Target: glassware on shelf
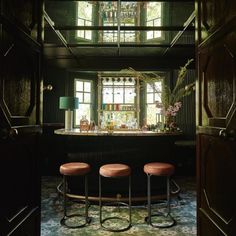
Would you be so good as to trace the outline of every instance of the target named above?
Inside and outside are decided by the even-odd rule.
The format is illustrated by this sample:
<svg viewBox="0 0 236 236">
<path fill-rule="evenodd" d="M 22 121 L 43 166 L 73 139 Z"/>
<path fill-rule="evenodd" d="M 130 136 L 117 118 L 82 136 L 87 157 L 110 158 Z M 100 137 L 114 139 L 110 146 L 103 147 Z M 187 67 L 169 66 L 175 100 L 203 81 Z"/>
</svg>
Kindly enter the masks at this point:
<svg viewBox="0 0 236 236">
<path fill-rule="evenodd" d="M 111 117 L 110 121 L 109 130 L 114 130 L 115 122 L 114 120 L 113 113 L 111 113 Z"/>
<path fill-rule="evenodd" d="M 138 129 L 137 119 L 135 118 L 133 118 L 132 121 L 132 128 L 134 129 Z"/>
<path fill-rule="evenodd" d="M 114 130 L 115 122 L 113 117 L 113 113 L 107 115 L 106 128 L 109 130 Z"/>
<path fill-rule="evenodd" d="M 100 118 L 100 128 L 103 129 L 105 128 L 105 123 L 104 116 L 101 115 Z"/>
<path fill-rule="evenodd" d="M 90 123 L 89 128 L 91 131 L 95 131 L 96 124 L 95 121 L 92 120 Z"/>
<path fill-rule="evenodd" d="M 89 122 L 86 117 L 85 115 L 83 116 L 82 117 L 80 121 L 80 131 L 82 132 L 83 131 L 87 131 L 88 132 L 90 127 Z"/>
</svg>

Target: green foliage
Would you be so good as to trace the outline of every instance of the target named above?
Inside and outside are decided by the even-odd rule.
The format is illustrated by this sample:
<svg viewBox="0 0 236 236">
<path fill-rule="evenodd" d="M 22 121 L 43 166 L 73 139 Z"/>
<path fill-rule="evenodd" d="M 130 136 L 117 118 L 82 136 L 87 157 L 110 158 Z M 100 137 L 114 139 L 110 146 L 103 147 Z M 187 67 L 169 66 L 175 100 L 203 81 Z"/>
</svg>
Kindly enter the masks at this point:
<svg viewBox="0 0 236 236">
<path fill-rule="evenodd" d="M 195 82 L 188 84 L 183 87 L 183 83 L 187 73 L 187 68 L 192 61 L 193 63 L 193 59 L 191 59 L 187 61 L 187 63 L 182 67 L 180 67 L 180 69 L 178 73 L 178 77 L 177 78 L 176 83 L 172 91 L 170 89 L 168 86 L 165 86 L 164 91 L 164 101 L 163 101 L 165 109 L 166 107 L 167 109 L 169 105 L 173 105 L 174 103 L 179 102 L 181 101 L 183 97 L 190 95 L 195 88 Z"/>
<path fill-rule="evenodd" d="M 178 76 L 174 87 L 172 91 L 169 86 L 165 85 L 163 87 L 163 94 L 162 101 L 165 109 L 166 109 L 171 105 L 182 100 L 182 98 L 189 95 L 194 91 L 195 87 L 195 82 L 191 83 L 187 85 L 183 86 L 183 83 L 187 73 L 187 68 L 192 61 L 193 63 L 193 59 L 191 59 L 187 61 L 187 62 L 182 68 L 181 66 L 178 72 Z M 153 87 L 154 91 L 159 92 L 157 88 L 155 86 L 154 82 L 160 81 L 163 78 L 157 74 L 152 72 L 144 73 L 137 71 L 131 67 L 123 70 L 121 71 L 131 76 L 137 77 L 141 81 L 148 83 Z"/>
</svg>

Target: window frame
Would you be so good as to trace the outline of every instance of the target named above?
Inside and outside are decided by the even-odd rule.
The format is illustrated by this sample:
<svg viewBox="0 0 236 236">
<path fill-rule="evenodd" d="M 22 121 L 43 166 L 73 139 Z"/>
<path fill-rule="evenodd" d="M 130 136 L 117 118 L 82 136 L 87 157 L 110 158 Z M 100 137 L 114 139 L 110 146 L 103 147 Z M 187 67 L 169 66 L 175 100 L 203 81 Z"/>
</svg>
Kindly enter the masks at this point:
<svg viewBox="0 0 236 236">
<path fill-rule="evenodd" d="M 161 41 L 165 40 L 165 36 L 166 32 L 160 30 L 161 34 L 161 36 L 159 37 L 155 37 L 148 39 L 147 37 L 147 33 L 151 31 L 153 34 L 154 36 L 156 31 L 157 30 L 149 30 L 145 32 L 145 42 L 154 42 Z M 165 4 L 164 3 L 160 3 L 161 5 L 161 12 L 160 19 L 161 21 L 160 26 L 162 26 L 164 21 L 164 10 L 165 6 L 164 6 Z M 146 7 L 145 18 L 145 24 L 148 28 L 147 22 L 150 21 L 152 21 L 158 19 L 158 18 L 153 19 L 151 20 L 147 20 L 147 9 Z M 153 25 L 152 25 L 153 27 L 155 26 Z"/>
<path fill-rule="evenodd" d="M 79 99 L 79 108 L 80 106 L 82 104 L 87 104 L 91 105 L 89 107 L 90 113 L 90 117 L 85 116 L 89 121 L 93 119 L 92 114 L 93 98 L 93 81 L 89 79 L 78 78 L 74 78 L 74 96 L 76 97 L 77 93 L 83 93 L 83 102 L 81 102 Z M 76 90 L 76 82 L 78 81 L 83 82 L 83 91 Z M 89 82 L 90 84 L 90 92 L 85 92 L 84 89 L 84 84 L 85 82 Z M 90 102 L 84 102 L 84 94 L 90 94 Z M 74 127 L 78 128 L 80 123 L 76 124 L 76 112 L 74 112 Z M 84 115 L 83 113 L 81 116 Z M 81 109 L 77 109 L 79 110 Z"/>
<path fill-rule="evenodd" d="M 163 103 L 163 99 L 165 94 L 164 93 L 164 87 L 165 85 L 164 80 L 166 79 L 162 78 L 156 81 L 157 82 L 161 82 L 161 92 L 156 92 L 153 88 L 153 91 L 151 92 L 146 91 L 148 90 L 148 84 L 151 84 L 149 83 L 145 83 L 145 118 L 147 122 L 148 125 L 154 125 L 152 124 L 156 125 L 157 121 L 157 120 L 155 120 L 155 123 L 148 123 L 148 105 L 155 105 L 156 103 L 156 99 L 155 101 L 156 94 L 159 94 L 161 99 L 161 104 L 164 105 Z M 148 99 L 148 94 L 152 94 L 153 96 L 153 102 L 149 102 L 147 101 Z M 156 119 L 158 118 L 156 118 L 157 114 L 161 114 L 161 112 L 156 111 L 155 114 L 155 119 Z M 156 108 L 155 108 L 156 110 L 158 109 Z"/>
<path fill-rule="evenodd" d="M 126 78 L 126 79 L 131 77 L 129 76 L 113 76 L 115 77 L 110 76 L 109 79 L 112 80 L 112 84 L 110 85 L 105 85 L 104 86 L 103 81 L 101 82 L 102 84 L 102 91 L 101 100 L 103 104 L 104 102 L 103 93 L 103 89 L 107 87 L 108 88 L 112 88 L 112 102 L 109 103 L 113 104 L 117 104 L 117 102 L 115 102 L 115 96 L 114 92 L 115 88 L 122 88 L 123 90 L 123 102 L 118 104 L 129 105 L 135 105 L 136 107 L 136 100 L 137 99 L 133 98 L 133 102 L 131 103 L 126 102 L 126 88 L 130 88 L 134 89 L 134 93 L 137 93 L 137 85 L 136 78 L 134 77 L 132 77 L 132 79 L 134 82 L 134 84 L 132 85 L 126 85 L 124 80 L 122 85 L 117 85 L 113 84 L 116 82 L 111 78 Z M 102 80 L 104 79 L 109 77 L 102 77 Z"/>
<path fill-rule="evenodd" d="M 78 19 L 81 19 L 85 21 L 86 23 L 86 21 L 91 22 L 91 27 L 95 21 L 94 12 L 94 5 L 92 3 L 88 2 L 86 3 L 91 4 L 92 8 L 92 15 L 91 20 L 89 20 L 79 17 L 79 3 L 82 3 L 79 1 L 75 4 L 77 5 L 76 10 L 76 25 L 79 26 L 77 22 L 78 22 Z M 79 31 L 83 31 L 83 35 L 85 36 L 86 35 L 86 31 L 90 31 L 91 33 L 91 39 L 86 39 L 88 38 L 78 36 L 78 31 L 80 30 L 76 30 L 75 37 L 75 39 L 84 41 L 88 42 L 92 42 L 93 41 L 93 37 L 94 31 L 92 30 L 81 30 Z M 87 26 L 86 24 L 84 25 L 80 25 L 83 26 Z"/>
<path fill-rule="evenodd" d="M 117 43 L 118 39 L 118 29 L 117 31 L 111 30 L 80 30 L 83 31 L 84 36 L 86 35 L 86 31 L 91 31 L 91 39 L 87 39 L 83 37 L 78 36 L 78 32 L 76 30 L 75 39 L 79 41 L 90 42 L 96 41 L 98 43 Z M 145 43 L 145 42 L 149 43 L 166 40 L 165 39 L 166 32 L 160 30 L 162 36 L 158 37 L 154 37 L 149 39 L 147 39 L 147 32 L 150 32 L 148 31 L 140 32 L 137 30 L 131 30 L 127 31 L 123 30 L 121 31 L 120 32 L 120 39 L 122 35 L 124 39 L 125 40 L 121 40 L 120 43 L 138 43 L 142 41 Z M 98 11 L 97 7 L 93 4 L 89 2 L 88 3 L 92 5 L 92 9 L 91 26 L 93 26 L 97 20 L 96 19 L 100 17 Z M 140 8 L 142 9 L 139 13 L 139 20 L 143 19 L 143 23 L 147 28 L 147 8 Z M 160 15 L 161 24 L 160 24 L 162 27 L 164 20 L 164 8 L 166 8 L 165 4 L 160 2 L 161 6 L 161 17 Z M 76 25 L 78 25 L 77 22 L 78 18 L 80 18 L 86 21 L 90 21 L 91 20 L 84 19 L 80 17 L 79 17 L 78 13 L 79 3 L 81 2 L 77 2 L 76 15 Z M 112 41 L 104 41 L 104 35 L 106 34 L 110 34 L 114 35 L 112 37 L 111 35 Z M 134 33 L 134 41 L 129 41 L 131 40 L 126 41 L 126 35 L 131 35 L 131 37 Z M 127 24 L 123 22 L 120 26 L 124 26 Z M 134 23 L 134 27 L 138 25 L 136 21 Z M 116 26 L 116 22 L 113 22 L 112 26 Z M 155 35 L 156 30 L 151 30 Z M 102 26 L 105 26 L 102 21 L 101 20 Z M 141 38 L 140 35 L 144 35 Z M 157 19 L 156 17 L 154 20 Z"/>
</svg>

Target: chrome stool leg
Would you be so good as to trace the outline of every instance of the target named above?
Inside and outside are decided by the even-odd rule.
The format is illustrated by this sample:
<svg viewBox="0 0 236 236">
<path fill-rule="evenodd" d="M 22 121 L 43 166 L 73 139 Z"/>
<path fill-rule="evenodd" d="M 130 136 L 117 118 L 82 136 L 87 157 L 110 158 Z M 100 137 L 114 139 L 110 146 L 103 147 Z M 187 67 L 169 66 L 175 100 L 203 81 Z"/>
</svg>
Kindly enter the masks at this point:
<svg viewBox="0 0 236 236">
<path fill-rule="evenodd" d="M 91 222 L 91 218 L 89 217 L 88 216 L 88 186 L 87 175 L 84 176 L 85 182 L 85 215 L 81 214 L 74 214 L 68 215 L 67 212 L 67 194 L 68 186 L 66 177 L 64 174 L 63 179 L 63 217 L 60 222 L 61 224 L 62 225 L 68 228 L 80 228 L 84 227 Z M 68 225 L 67 220 L 72 218 L 75 217 L 84 217 L 86 222 L 78 225 Z"/>
<path fill-rule="evenodd" d="M 129 176 L 129 202 L 128 204 L 123 202 L 117 202 L 119 208 L 119 204 L 120 205 L 128 206 L 129 208 L 129 220 L 127 219 L 116 216 L 114 216 L 108 217 L 103 219 L 102 216 L 102 206 L 103 208 L 102 199 L 102 177 L 99 173 L 99 212 L 100 224 L 102 228 L 108 231 L 113 232 L 123 232 L 127 230 L 131 227 L 131 176 Z M 107 220 L 108 221 L 113 219 L 122 220 L 127 222 L 128 223 L 127 227 L 122 228 L 120 229 L 116 229 L 104 226 L 104 224 Z"/>
<path fill-rule="evenodd" d="M 151 205 L 151 175 L 149 174 L 147 174 L 147 193 L 148 207 L 148 215 L 149 216 L 145 217 L 145 222 L 146 220 L 147 224 L 153 226 L 151 227 L 160 228 L 168 228 L 174 226 L 176 223 L 175 219 L 171 216 L 170 197 L 170 178 L 171 177 L 167 176 L 167 214 L 165 215 L 164 213 L 158 212 L 154 214 L 152 214 Z M 152 218 L 156 217 L 160 217 L 160 216 L 164 218 L 166 222 L 163 222 L 164 220 L 162 222 L 158 223 L 154 223 L 152 222 Z"/>
</svg>

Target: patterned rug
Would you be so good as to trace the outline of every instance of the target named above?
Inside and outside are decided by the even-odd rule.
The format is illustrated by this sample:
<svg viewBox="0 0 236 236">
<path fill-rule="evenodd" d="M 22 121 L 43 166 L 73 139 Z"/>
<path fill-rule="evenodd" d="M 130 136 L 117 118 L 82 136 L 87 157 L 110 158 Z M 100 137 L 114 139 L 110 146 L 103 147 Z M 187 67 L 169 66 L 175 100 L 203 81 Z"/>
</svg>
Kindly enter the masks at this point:
<svg viewBox="0 0 236 236">
<path fill-rule="evenodd" d="M 98 205 L 91 205 L 89 208 L 89 214 L 92 218 L 92 221 L 89 226 L 78 229 L 69 229 L 60 225 L 60 220 L 63 214 L 62 201 L 62 197 L 58 198 L 58 195 L 56 191 L 56 187 L 61 180 L 61 178 L 55 177 L 42 177 L 41 216 L 41 236 L 76 236 L 81 235 L 85 236 L 100 235 L 104 236 L 117 235 L 124 235 L 147 236 L 151 235 L 168 236 L 189 236 L 196 235 L 196 186 L 194 178 L 179 178 L 175 181 L 182 187 L 178 197 L 172 198 L 171 205 L 172 216 L 174 217 L 177 223 L 176 225 L 170 228 L 162 229 L 153 228 L 145 223 L 144 218 L 147 214 L 146 206 L 132 206 L 132 226 L 128 231 L 116 233 L 106 231 L 100 227 L 99 222 Z M 117 208 L 111 207 L 104 207 L 104 214 L 108 217 L 110 212 L 116 213 L 120 216 L 124 215 L 128 215 L 128 210 L 124 207 L 117 213 Z M 165 206 L 163 202 L 158 204 L 154 204 L 154 212 L 157 207 L 159 211 L 165 212 Z M 73 210 L 83 212 L 79 204 L 73 203 Z M 115 222 L 109 222 L 118 228 L 120 222 L 116 220 Z M 71 224 L 73 224 L 72 220 Z"/>
</svg>

